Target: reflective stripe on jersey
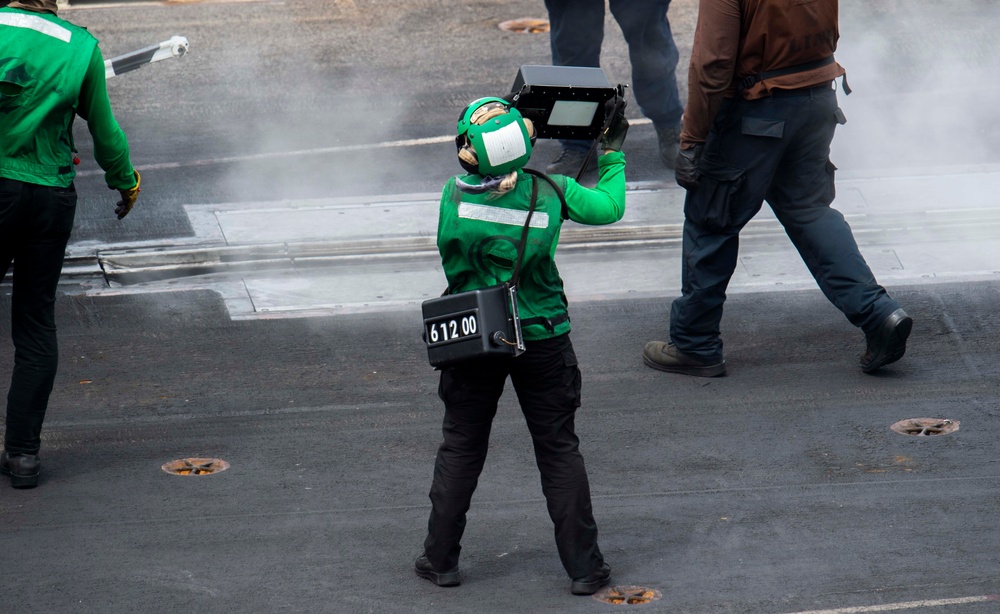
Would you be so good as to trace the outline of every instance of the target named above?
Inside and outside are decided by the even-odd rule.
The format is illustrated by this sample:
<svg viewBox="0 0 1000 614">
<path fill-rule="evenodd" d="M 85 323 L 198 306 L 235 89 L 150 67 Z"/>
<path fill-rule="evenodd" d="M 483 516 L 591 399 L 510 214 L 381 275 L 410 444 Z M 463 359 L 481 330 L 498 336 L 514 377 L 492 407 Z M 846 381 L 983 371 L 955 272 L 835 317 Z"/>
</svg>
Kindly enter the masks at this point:
<svg viewBox="0 0 1000 614">
<path fill-rule="evenodd" d="M 60 40 L 67 43 L 70 42 L 71 34 L 70 30 L 34 15 L 14 14 L 0 14 L 0 25 L 5 25 L 18 28 L 30 29 L 40 33 Z"/>
<path fill-rule="evenodd" d="M 459 218 L 483 221 L 515 226 L 524 226 L 527 219 L 527 211 L 494 206 L 468 203 L 463 202 L 459 205 L 458 212 Z M 536 210 L 531 217 L 530 228 L 547 228 L 549 223 L 548 213 Z"/>
</svg>

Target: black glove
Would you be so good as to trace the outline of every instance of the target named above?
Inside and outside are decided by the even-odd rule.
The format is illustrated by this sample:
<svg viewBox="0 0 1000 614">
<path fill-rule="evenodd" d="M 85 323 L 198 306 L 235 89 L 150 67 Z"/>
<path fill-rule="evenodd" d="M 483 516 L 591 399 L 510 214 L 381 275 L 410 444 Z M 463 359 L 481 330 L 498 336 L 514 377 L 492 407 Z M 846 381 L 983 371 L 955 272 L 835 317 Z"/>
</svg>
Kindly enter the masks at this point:
<svg viewBox="0 0 1000 614">
<path fill-rule="evenodd" d="M 121 196 L 121 200 L 116 204 L 115 212 L 119 220 L 123 219 L 132 209 L 138 197 L 140 190 L 140 176 L 137 170 L 133 172 L 136 180 L 134 188 L 118 190 Z"/>
<path fill-rule="evenodd" d="M 699 184 L 699 173 L 697 168 L 704 146 L 703 144 L 698 144 L 689 149 L 680 149 L 676 158 L 675 165 L 675 179 L 680 186 L 688 190 L 697 188 Z"/>
<path fill-rule="evenodd" d="M 627 134 L 629 123 L 624 113 L 625 103 L 623 100 L 622 103 L 614 112 L 607 128 L 601 138 L 601 143 L 602 151 L 621 151 L 622 146 Z"/>
</svg>

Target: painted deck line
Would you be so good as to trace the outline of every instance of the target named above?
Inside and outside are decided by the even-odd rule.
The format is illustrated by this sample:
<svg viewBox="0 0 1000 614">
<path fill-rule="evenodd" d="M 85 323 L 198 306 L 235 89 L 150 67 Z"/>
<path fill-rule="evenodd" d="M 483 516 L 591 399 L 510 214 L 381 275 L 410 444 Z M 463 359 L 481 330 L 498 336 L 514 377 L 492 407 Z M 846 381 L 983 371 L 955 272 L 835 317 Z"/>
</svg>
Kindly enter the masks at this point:
<svg viewBox="0 0 1000 614">
<path fill-rule="evenodd" d="M 418 146 L 454 142 L 454 135 L 443 135 L 443 136 L 387 141 L 381 142 L 286 151 L 269 152 L 236 156 L 231 156 L 174 162 L 134 165 L 138 171 L 171 169 L 235 163 L 249 161 L 311 156 L 323 154 L 347 153 L 357 151 Z M 98 169 L 77 172 L 77 176 L 103 175 L 105 171 Z M 648 119 L 640 118 L 628 121 L 632 126 L 652 123 Z"/>
<path fill-rule="evenodd" d="M 1000 601 L 1000 595 L 985 595 L 979 596 L 914 601 L 875 605 L 793 612 L 788 614 L 862 614 L 874 612 L 884 612 L 923 608 L 930 608 Z"/>
</svg>

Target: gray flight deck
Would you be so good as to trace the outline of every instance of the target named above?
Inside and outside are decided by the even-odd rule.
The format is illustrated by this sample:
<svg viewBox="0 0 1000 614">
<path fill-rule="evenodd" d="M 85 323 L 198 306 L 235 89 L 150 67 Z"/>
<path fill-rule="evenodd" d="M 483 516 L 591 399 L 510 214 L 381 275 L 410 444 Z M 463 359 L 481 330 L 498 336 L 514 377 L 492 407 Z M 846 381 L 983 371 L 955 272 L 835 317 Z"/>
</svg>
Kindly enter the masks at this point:
<svg viewBox="0 0 1000 614">
<path fill-rule="evenodd" d="M 841 101 L 849 119 L 836 138 L 837 200 L 877 278 L 915 320 L 904 359 L 870 376 L 857 367 L 864 337 L 822 296 L 767 206 L 746 229 L 722 324 L 729 375 L 712 380 L 660 373 L 642 365 L 641 348 L 649 339 L 665 339 L 670 301 L 679 293 L 683 193 L 657 159 L 655 133 L 630 102 L 626 218 L 605 228 L 565 224 L 557 258 L 571 304 L 574 343 L 583 373 L 583 404 L 575 421 L 588 467 L 601 547 L 614 570 L 611 588 L 649 598 L 632 606 L 572 595 L 557 556 L 526 428 L 511 389 L 503 397 L 463 543 L 461 587 L 442 589 L 412 574 L 429 514 L 428 492 L 443 411 L 421 336 L 420 304 L 445 286 L 434 244 L 438 189 L 458 169 L 450 133 L 459 109 L 472 98 L 504 92 L 520 64 L 548 63 L 547 36 L 500 31 L 503 20 L 545 16 L 541 1 L 311 0 L 70 3 L 61 13 L 96 33 L 108 57 L 181 34 L 191 42 L 190 54 L 113 78 L 108 89 L 144 183 L 137 208 L 120 223 L 78 122 L 80 204 L 57 304 L 61 361 L 43 434 L 41 483 L 35 490 L 13 490 L 0 478 L 0 611 L 23 613 L 161 612 L 502 613 L 860 614 L 874 612 L 987 614 L 1000 611 L 1000 360 L 1000 145 L 996 7 L 988 1 L 841 0 L 842 60 L 856 92 Z M 678 76 L 684 89 L 697 1 L 673 0 L 669 13 L 682 58 Z M 628 53 L 610 16 L 603 60 L 615 80 L 628 80 Z M 162 468 L 180 459 L 221 459 L 229 468 L 209 475 L 173 475 Z M 951 434 L 915 437 L 890 429 L 901 420 L 950 420 Z M 12 284 L 0 285 L 0 324 L 7 338 Z M 558 148 L 540 141 L 530 166 L 541 169 Z M 2 380 L 14 362 L 7 340 L 0 356 Z"/>
<path fill-rule="evenodd" d="M 235 318 L 351 313 L 400 309 L 419 312 L 420 302 L 441 293 L 443 275 L 435 245 L 438 193 L 373 197 L 184 205 L 194 231 L 192 237 L 165 245 L 77 246 L 71 249 L 69 270 L 76 276 L 98 275 L 109 289 L 91 289 L 92 294 L 128 293 L 221 283 L 230 315 Z M 999 279 L 998 266 L 993 247 L 1000 230 L 1000 209 L 993 189 L 1000 184 L 1000 166 L 952 168 L 949 174 L 842 178 L 835 206 L 846 216 L 876 277 L 887 285 Z M 665 296 L 680 284 L 680 240 L 683 220 L 683 189 L 658 182 L 629 184 L 626 217 L 611 226 L 587 226 L 567 222 L 562 231 L 558 261 L 571 301 Z M 741 234 L 740 264 L 730 286 L 730 293 L 811 288 L 816 285 L 767 205 Z M 953 201 L 954 194 L 966 194 L 958 205 Z"/>
</svg>

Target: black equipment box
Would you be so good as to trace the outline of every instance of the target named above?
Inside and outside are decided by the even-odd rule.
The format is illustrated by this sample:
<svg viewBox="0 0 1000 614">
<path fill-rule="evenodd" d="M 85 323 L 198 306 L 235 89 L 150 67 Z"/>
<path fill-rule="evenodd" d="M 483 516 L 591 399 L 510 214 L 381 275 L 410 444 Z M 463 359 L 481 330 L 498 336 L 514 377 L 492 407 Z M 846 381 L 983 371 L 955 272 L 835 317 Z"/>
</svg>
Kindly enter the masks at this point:
<svg viewBox="0 0 1000 614">
<path fill-rule="evenodd" d="M 512 87 L 513 105 L 525 117 L 531 120 L 534 124 L 538 138 L 561 139 L 594 140 L 600 135 L 604 125 L 606 114 L 606 103 L 620 94 L 620 89 L 610 83 L 602 69 L 589 67 L 522 65 Z"/>
<path fill-rule="evenodd" d="M 516 288 L 506 284 L 485 288 L 432 299 L 422 302 L 423 334 L 431 366 L 438 368 L 487 357 L 516 356 L 525 351 L 516 310 Z"/>
</svg>

